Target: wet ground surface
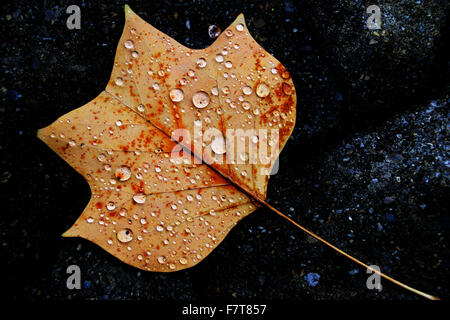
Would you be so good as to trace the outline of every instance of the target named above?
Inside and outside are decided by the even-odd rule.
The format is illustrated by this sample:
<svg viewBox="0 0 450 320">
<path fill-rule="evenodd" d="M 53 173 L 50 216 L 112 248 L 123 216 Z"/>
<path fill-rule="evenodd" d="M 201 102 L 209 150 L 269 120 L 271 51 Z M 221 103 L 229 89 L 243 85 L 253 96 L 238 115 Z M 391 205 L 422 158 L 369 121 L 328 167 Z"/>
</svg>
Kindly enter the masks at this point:
<svg viewBox="0 0 450 320">
<path fill-rule="evenodd" d="M 297 127 L 281 156 L 279 173 L 269 181 L 268 201 L 332 243 L 409 285 L 444 298 L 449 298 L 449 160 L 448 1 L 378 1 L 382 14 L 382 30 L 373 31 L 366 29 L 367 1 L 310 1 L 215 2 L 183 1 L 168 3 L 150 1 L 129 1 L 131 8 L 153 25 L 182 43 L 195 48 L 204 48 L 214 41 L 208 36 L 208 27 L 213 24 L 225 29 L 241 11 L 254 38 L 290 70 L 298 93 Z M 123 1 L 110 1 L 106 4 L 57 1 L 17 1 L 4 6 L 1 14 L 0 143 L 2 215 L 0 221 L 0 248 L 2 263 L 7 265 L 8 275 L 6 281 L 9 298 L 46 299 L 149 299 L 161 301 L 171 299 L 418 299 L 414 295 L 385 281 L 381 292 L 366 289 L 366 271 L 309 237 L 270 211 L 259 209 L 236 226 L 214 252 L 194 268 L 169 274 L 143 272 L 126 265 L 86 240 L 61 238 L 61 233 L 71 226 L 87 204 L 90 194 L 87 183 L 61 159 L 35 137 L 36 130 L 51 123 L 58 117 L 91 100 L 107 85 L 115 51 L 124 24 Z M 83 289 L 74 291 L 66 289 L 66 268 L 73 263 L 81 267 Z M 67 30 L 65 8 L 72 4 L 81 5 L 82 30 Z"/>
</svg>

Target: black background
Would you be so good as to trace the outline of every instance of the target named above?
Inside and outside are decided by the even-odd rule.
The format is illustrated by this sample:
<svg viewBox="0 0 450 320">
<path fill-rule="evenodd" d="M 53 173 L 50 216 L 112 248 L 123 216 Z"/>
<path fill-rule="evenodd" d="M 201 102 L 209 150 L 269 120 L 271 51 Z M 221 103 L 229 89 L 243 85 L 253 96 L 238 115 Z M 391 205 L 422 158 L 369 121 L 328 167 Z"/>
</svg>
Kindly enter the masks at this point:
<svg viewBox="0 0 450 320">
<path fill-rule="evenodd" d="M 367 1 L 231 1 L 128 1 L 129 6 L 147 21 L 176 40 L 191 47 L 204 48 L 213 42 L 207 31 L 209 25 L 216 24 L 223 30 L 242 12 L 252 35 L 290 71 L 298 93 L 297 126 L 281 157 L 280 172 L 270 180 L 267 201 L 331 242 L 366 262 L 379 265 L 384 272 L 416 288 L 444 298 L 449 297 L 448 138 L 448 1 L 377 1 L 382 10 L 383 27 L 377 35 L 365 27 Z M 60 235 L 74 222 L 87 204 L 90 194 L 87 182 L 35 137 L 36 130 L 94 98 L 107 85 L 116 47 L 124 24 L 123 1 L 94 2 L 66 1 L 16 1 L 2 5 L 1 22 L 0 132 L 1 176 L 0 188 L 2 204 L 0 245 L 1 261 L 7 265 L 6 284 L 9 299 L 89 299 L 214 300 L 251 301 L 314 299 L 419 299 L 414 295 L 383 280 L 383 292 L 367 290 L 365 271 L 309 237 L 268 210 L 259 209 L 235 227 L 214 252 L 194 268 L 169 274 L 143 272 L 122 263 L 93 244 L 81 239 L 62 239 Z M 80 265 L 83 289 L 71 291 L 66 288 L 66 267 L 72 264 Z M 67 30 L 65 9 L 72 4 L 81 6 L 82 30 Z M 320 274 L 319 284 L 312 287 L 304 277 L 309 273 Z"/>
</svg>

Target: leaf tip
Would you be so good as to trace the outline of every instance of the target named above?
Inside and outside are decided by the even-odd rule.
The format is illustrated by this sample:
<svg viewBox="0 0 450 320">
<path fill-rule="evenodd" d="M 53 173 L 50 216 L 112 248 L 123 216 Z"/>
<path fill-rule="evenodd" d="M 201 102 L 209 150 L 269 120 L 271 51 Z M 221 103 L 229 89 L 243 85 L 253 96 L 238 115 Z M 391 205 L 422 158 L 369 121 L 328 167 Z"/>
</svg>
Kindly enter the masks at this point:
<svg viewBox="0 0 450 320">
<path fill-rule="evenodd" d="M 64 238 L 73 237 L 77 237 L 78 235 L 74 232 L 73 228 L 69 228 L 68 230 L 64 232 L 61 236 Z"/>
<path fill-rule="evenodd" d="M 67 237 L 71 237 L 68 235 L 68 231 L 67 231 L 63 233 L 62 232 L 61 237 L 66 238 Z"/>
<path fill-rule="evenodd" d="M 244 14 L 242 13 L 240 13 L 235 20 L 233 24 L 244 24 L 242 25 L 246 26 Z"/>
<path fill-rule="evenodd" d="M 124 6 L 125 18 L 127 19 L 133 12 L 128 4 L 125 4 Z"/>
<path fill-rule="evenodd" d="M 46 131 L 49 131 L 45 129 L 48 127 L 44 127 L 46 128 L 41 128 L 36 131 L 36 137 L 42 141 L 45 142 L 44 136 L 45 137 L 46 135 Z"/>
</svg>

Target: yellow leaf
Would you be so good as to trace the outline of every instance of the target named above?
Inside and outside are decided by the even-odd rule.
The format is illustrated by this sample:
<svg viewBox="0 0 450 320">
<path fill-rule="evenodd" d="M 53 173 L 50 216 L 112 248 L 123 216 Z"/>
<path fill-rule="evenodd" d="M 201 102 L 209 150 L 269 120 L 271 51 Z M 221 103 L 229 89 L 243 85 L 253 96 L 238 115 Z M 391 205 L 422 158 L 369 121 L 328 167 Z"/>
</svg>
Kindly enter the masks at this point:
<svg viewBox="0 0 450 320">
<path fill-rule="evenodd" d="M 206 49 L 198 50 L 185 47 L 147 23 L 126 7 L 126 21 L 123 33 L 118 45 L 111 77 L 105 90 L 87 104 L 63 116 L 49 126 L 40 130 L 37 136 L 88 180 L 92 194 L 89 204 L 75 223 L 63 236 L 85 238 L 95 243 L 124 262 L 143 270 L 169 272 L 191 267 L 206 257 L 224 238 L 233 226 L 259 206 L 258 202 L 265 199 L 270 170 L 294 128 L 296 113 L 296 93 L 290 74 L 278 61 L 254 41 L 247 28 L 242 14 Z M 178 142 L 174 135 L 180 128 L 189 138 Z M 220 136 L 210 134 L 215 128 Z M 266 150 L 262 157 L 260 150 Z"/>
</svg>

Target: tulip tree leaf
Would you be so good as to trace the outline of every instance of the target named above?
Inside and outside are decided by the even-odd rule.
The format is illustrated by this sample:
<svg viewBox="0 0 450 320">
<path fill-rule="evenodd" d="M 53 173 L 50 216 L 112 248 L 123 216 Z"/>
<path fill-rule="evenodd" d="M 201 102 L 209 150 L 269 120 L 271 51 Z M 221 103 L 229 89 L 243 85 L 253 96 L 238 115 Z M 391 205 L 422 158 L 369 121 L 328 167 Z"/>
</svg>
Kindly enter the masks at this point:
<svg viewBox="0 0 450 320">
<path fill-rule="evenodd" d="M 122 36 L 118 45 L 111 77 L 105 90 L 87 104 L 64 115 L 47 127 L 39 130 L 38 137 L 42 140 L 88 181 L 92 194 L 90 202 L 75 223 L 63 236 L 82 237 L 95 243 L 127 264 L 148 271 L 169 272 L 191 267 L 205 258 L 240 220 L 254 211 L 266 197 L 269 174 L 294 127 L 296 114 L 296 93 L 289 72 L 251 37 L 242 14 L 207 48 L 199 50 L 187 48 L 144 21 L 126 5 L 126 20 Z M 229 129 L 243 129 L 244 150 L 230 141 L 240 136 L 227 135 Z M 181 129 L 191 138 L 176 138 L 176 133 Z M 210 135 L 211 129 L 217 129 L 222 137 Z M 266 150 L 264 161 L 258 151 Z"/>
</svg>

